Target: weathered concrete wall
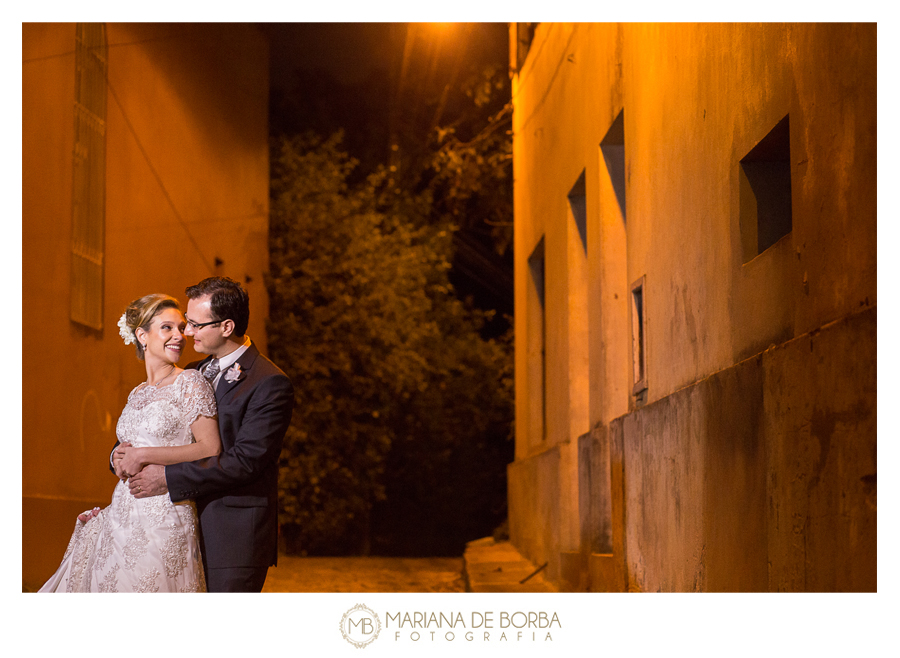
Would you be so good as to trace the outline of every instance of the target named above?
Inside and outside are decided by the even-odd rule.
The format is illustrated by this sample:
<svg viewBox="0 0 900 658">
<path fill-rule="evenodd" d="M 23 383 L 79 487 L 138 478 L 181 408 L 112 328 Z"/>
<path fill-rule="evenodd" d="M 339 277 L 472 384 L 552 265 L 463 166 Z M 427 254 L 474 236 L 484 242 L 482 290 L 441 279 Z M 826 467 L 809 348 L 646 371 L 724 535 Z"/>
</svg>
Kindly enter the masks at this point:
<svg viewBox="0 0 900 658">
<path fill-rule="evenodd" d="M 522 555 L 538 567 L 548 562 L 545 577 L 552 582 L 559 579 L 559 559 L 560 545 L 557 533 L 548 533 L 539 525 L 534 523 L 534 519 L 541 519 L 553 527 L 559 527 L 560 522 L 559 487 L 559 450 L 548 450 L 524 460 L 517 460 L 508 466 L 509 501 L 515 500 L 517 505 L 510 507 L 509 518 L 510 540 L 516 547 L 523 546 Z"/>
<path fill-rule="evenodd" d="M 790 349 L 775 350 L 765 360 L 765 431 L 768 458 L 767 487 L 768 554 L 770 562 L 769 589 L 775 591 L 877 591 L 877 534 L 876 493 L 877 451 L 877 317 L 874 309 L 829 325 L 798 339 Z"/>
<path fill-rule="evenodd" d="M 262 275 L 267 267 L 268 190 L 268 45 L 256 28 L 234 25 L 107 24 L 109 91 L 106 132 L 106 198 L 103 330 L 86 329 L 69 320 L 74 130 L 75 24 L 23 24 L 23 317 L 27 318 L 23 341 L 23 581 L 39 587 L 59 564 L 78 512 L 108 502 L 115 482 L 106 462 L 115 438 L 115 424 L 130 390 L 145 378 L 143 365 L 121 341 L 116 324 L 126 305 L 140 295 L 161 291 L 183 299 L 184 288 L 215 272 L 245 281 L 252 300 L 250 336 L 265 348 L 266 295 Z M 181 364 L 197 357 L 188 348 Z M 225 264 L 214 267 L 217 256 Z"/>
<path fill-rule="evenodd" d="M 766 591 L 765 510 L 765 453 L 759 430 L 762 396 L 761 372 L 754 364 L 744 364 L 725 370 L 609 424 L 614 442 L 623 445 L 624 499 L 613 503 L 623 506 L 625 534 L 624 543 L 628 590 L 638 591 Z"/>
<path fill-rule="evenodd" d="M 786 404 L 793 391 L 771 389 L 772 377 L 748 368 L 747 360 L 876 305 L 876 29 L 874 24 L 548 24 L 537 24 L 528 55 L 513 79 L 515 192 L 517 426 L 516 465 L 509 473 L 559 498 L 558 520 L 543 518 L 535 505 L 517 497 L 526 487 L 510 481 L 510 510 L 522 526 L 518 535 L 541 549 L 515 544 L 528 557 L 556 544 L 564 552 L 582 552 L 610 533 L 591 524 L 610 526 L 612 553 L 591 568 L 612 584 L 647 589 L 818 589 L 791 576 L 785 585 L 770 583 L 764 555 L 776 565 L 795 549 L 758 544 L 726 562 L 706 561 L 710 548 L 735 550 L 740 533 L 766 527 L 760 536 L 772 539 L 766 509 L 775 469 L 764 451 L 779 444 L 771 427 L 760 445 L 759 402 Z M 783 118 L 788 117 L 791 231 L 749 261 L 742 256 L 741 161 Z M 647 389 L 643 398 L 633 396 L 630 286 L 643 277 Z M 538 436 L 534 411 L 542 392 L 526 377 L 540 351 L 526 349 L 539 317 L 543 317 L 546 426 Z M 624 206 L 617 197 L 613 170 L 600 147 L 620 113 L 624 118 Z M 583 171 L 585 177 L 586 263 L 579 262 L 567 196 Z M 812 380 L 797 384 L 804 394 L 817 390 L 823 419 L 848 411 L 838 390 Z M 537 313 L 527 260 L 540 243 L 545 253 L 544 305 Z M 525 466 L 549 450 L 558 452 L 561 472 L 554 475 Z M 706 487 L 723 473 L 739 478 L 740 492 L 712 492 Z M 843 509 L 841 484 L 823 477 L 821 496 Z M 874 331 L 847 345 L 848 356 L 875 348 Z M 784 506 L 806 510 L 796 487 L 784 493 Z M 585 460 L 599 459 L 610 469 L 600 478 Z M 867 449 L 864 437 L 846 438 L 847 449 Z M 852 585 L 831 583 L 837 588 L 861 586 L 867 579 L 855 573 Z M 586 305 L 588 341 L 583 345 L 581 322 Z M 618 483 L 623 485 L 623 506 L 613 506 Z M 736 412 L 741 414 L 741 433 L 730 430 Z M 796 352 L 809 369 L 818 357 Z M 813 568 L 820 578 L 828 568 L 821 560 Z M 703 524 L 710 513 L 718 520 L 712 529 Z M 587 393 L 588 435 L 582 417 Z M 849 544 L 837 542 L 832 550 L 849 551 Z M 587 349 L 587 384 L 581 362 Z"/>
<path fill-rule="evenodd" d="M 876 436 L 875 309 L 870 309 L 769 350 L 610 423 L 613 442 L 623 446 L 624 491 L 612 503 L 625 520 L 623 544 L 630 590 L 646 591 L 876 591 L 876 511 L 870 484 L 876 475 Z"/>
</svg>

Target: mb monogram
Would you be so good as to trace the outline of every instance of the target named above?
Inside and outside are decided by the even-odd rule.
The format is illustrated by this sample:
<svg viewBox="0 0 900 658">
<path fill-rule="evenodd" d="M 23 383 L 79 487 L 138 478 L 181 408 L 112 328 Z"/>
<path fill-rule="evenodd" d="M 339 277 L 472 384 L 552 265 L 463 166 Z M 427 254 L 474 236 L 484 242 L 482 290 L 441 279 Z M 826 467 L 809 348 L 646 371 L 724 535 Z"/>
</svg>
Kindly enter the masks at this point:
<svg viewBox="0 0 900 658">
<path fill-rule="evenodd" d="M 381 621 L 376 613 L 363 604 L 358 604 L 344 614 L 340 623 L 340 628 L 344 639 L 359 648 L 363 648 L 375 640 L 381 630 Z"/>
</svg>

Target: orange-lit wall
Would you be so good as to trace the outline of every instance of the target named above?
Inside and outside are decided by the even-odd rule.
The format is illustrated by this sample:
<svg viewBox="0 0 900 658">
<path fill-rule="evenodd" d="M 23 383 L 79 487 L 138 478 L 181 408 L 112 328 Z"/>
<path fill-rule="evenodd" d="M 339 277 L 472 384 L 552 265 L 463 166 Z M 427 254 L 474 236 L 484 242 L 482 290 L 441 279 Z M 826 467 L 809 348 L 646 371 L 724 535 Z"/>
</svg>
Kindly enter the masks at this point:
<svg viewBox="0 0 900 658">
<path fill-rule="evenodd" d="M 509 469 L 510 530 L 513 543 L 564 589 L 875 589 L 875 479 L 876 149 L 876 30 L 874 24 L 540 24 L 513 81 L 516 287 L 516 459 Z M 791 232 L 746 264 L 741 251 L 739 162 L 786 115 L 790 116 Z M 541 433 L 533 335 L 540 325 L 528 260 L 542 238 L 545 257 L 545 429 Z M 648 390 L 643 400 L 633 395 L 630 285 L 644 277 Z M 621 110 L 624 114 L 626 216 L 622 214 L 600 145 Z M 582 171 L 585 175 L 587 250 L 582 249 L 567 198 Z M 810 551 L 801 559 L 791 551 L 792 532 Z M 847 368 L 861 358 L 868 367 Z"/>
<path fill-rule="evenodd" d="M 185 287 L 215 273 L 230 276 L 246 284 L 251 298 L 250 336 L 265 350 L 266 294 L 262 278 L 267 265 L 268 190 L 267 110 L 268 104 L 268 44 L 256 27 L 237 25 L 108 24 L 108 90 L 106 144 L 105 284 L 102 332 L 84 328 L 69 320 L 75 68 L 75 24 L 23 24 L 23 315 L 26 327 L 23 338 L 23 586 L 38 588 L 59 564 L 79 511 L 108 503 L 116 480 L 106 466 L 117 419 L 130 390 L 146 378 L 143 365 L 119 338 L 116 324 L 127 303 L 144 294 L 162 291 L 183 300 Z M 191 348 L 183 356 L 182 366 L 197 357 Z"/>
</svg>

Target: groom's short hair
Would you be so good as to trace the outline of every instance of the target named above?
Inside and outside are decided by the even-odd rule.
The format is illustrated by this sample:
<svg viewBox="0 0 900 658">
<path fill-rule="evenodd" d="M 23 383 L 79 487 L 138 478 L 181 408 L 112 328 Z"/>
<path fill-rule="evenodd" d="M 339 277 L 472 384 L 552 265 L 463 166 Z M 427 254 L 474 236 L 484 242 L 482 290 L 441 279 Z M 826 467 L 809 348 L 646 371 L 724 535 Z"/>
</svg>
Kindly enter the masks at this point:
<svg viewBox="0 0 900 658">
<path fill-rule="evenodd" d="M 218 320 L 230 319 L 235 323 L 234 334 L 238 336 L 245 336 L 249 321 L 249 296 L 239 283 L 227 277 L 216 276 L 207 278 L 185 290 L 188 299 L 195 299 L 209 295 L 212 314 Z"/>
</svg>

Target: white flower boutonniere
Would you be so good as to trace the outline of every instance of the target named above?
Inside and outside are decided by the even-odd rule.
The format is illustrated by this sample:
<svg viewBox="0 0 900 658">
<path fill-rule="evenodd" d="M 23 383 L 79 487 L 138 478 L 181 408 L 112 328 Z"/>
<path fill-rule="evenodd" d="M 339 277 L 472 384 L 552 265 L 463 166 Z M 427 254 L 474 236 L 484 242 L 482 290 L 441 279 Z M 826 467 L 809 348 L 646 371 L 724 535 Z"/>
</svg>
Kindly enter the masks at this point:
<svg viewBox="0 0 900 658">
<path fill-rule="evenodd" d="M 117 324 L 119 328 L 119 333 L 125 344 L 128 345 L 135 343 L 135 336 L 133 331 L 127 326 L 126 313 L 123 313 Z"/>
<path fill-rule="evenodd" d="M 242 370 L 239 364 L 235 362 L 235 364 L 225 370 L 224 377 L 227 382 L 232 383 L 239 380 L 242 374 Z"/>
</svg>

